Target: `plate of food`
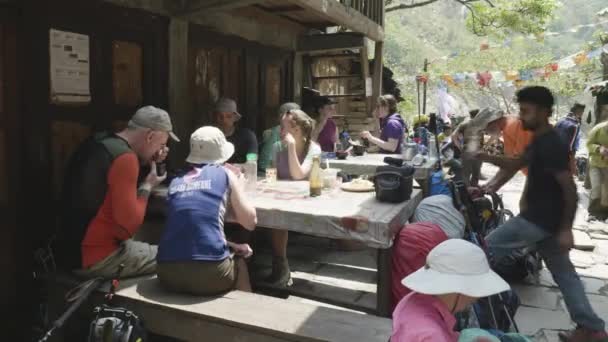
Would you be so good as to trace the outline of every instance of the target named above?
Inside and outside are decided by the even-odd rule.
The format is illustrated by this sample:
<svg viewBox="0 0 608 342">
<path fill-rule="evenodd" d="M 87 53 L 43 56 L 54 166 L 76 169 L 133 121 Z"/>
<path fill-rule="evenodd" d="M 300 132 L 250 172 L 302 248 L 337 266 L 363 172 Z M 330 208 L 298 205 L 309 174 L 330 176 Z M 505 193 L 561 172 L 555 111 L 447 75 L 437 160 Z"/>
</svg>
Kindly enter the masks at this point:
<svg viewBox="0 0 608 342">
<path fill-rule="evenodd" d="M 341 189 L 345 191 L 356 192 L 368 192 L 373 191 L 375 190 L 374 185 L 374 183 L 366 179 L 356 178 L 358 179 L 355 179 L 350 182 L 344 183 L 341 185 Z"/>
</svg>

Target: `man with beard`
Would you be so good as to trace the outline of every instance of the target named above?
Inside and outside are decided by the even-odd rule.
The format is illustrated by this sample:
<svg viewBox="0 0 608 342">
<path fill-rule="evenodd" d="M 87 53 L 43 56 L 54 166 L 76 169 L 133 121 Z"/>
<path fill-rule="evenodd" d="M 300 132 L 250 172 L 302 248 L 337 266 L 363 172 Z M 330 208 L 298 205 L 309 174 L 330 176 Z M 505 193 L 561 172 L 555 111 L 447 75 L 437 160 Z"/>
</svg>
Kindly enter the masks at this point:
<svg viewBox="0 0 608 342">
<path fill-rule="evenodd" d="M 591 342 L 608 341 L 608 334 L 604 331 L 605 323 L 593 310 L 585 293 L 583 285 L 569 257 L 569 251 L 574 245 L 572 227 L 578 200 L 576 188 L 569 169 L 569 149 L 558 133 L 549 123 L 549 117 L 553 114 L 554 98 L 550 90 L 544 87 L 534 86 L 521 89 L 517 94 L 517 101 L 520 107 L 520 116 L 524 129 L 533 132 L 534 138 L 521 158 L 506 158 L 485 156 L 484 160 L 495 164 L 514 174 L 523 167 L 528 166 L 528 176 L 520 204 L 520 215 L 510 220 L 487 236 L 491 264 L 498 264 L 514 250 L 529 247 L 536 247 L 543 258 L 562 294 L 572 320 L 577 323 L 577 329 L 560 335 L 561 341 L 574 342 Z"/>
</svg>

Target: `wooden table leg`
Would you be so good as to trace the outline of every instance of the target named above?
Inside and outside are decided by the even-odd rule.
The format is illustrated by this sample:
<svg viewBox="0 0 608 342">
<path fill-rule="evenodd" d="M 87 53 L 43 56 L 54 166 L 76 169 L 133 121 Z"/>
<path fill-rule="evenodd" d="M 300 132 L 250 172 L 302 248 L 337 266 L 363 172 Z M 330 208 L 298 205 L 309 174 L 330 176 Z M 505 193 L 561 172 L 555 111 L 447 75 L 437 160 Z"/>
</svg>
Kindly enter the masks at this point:
<svg viewBox="0 0 608 342">
<path fill-rule="evenodd" d="M 429 179 L 427 178 L 417 178 L 415 179 L 423 193 L 423 198 L 425 198 L 429 196 Z"/>
<path fill-rule="evenodd" d="M 392 248 L 387 249 L 377 249 L 377 307 L 378 315 L 384 317 L 391 317 L 391 295 L 392 297 L 391 288 L 391 260 Z"/>
</svg>

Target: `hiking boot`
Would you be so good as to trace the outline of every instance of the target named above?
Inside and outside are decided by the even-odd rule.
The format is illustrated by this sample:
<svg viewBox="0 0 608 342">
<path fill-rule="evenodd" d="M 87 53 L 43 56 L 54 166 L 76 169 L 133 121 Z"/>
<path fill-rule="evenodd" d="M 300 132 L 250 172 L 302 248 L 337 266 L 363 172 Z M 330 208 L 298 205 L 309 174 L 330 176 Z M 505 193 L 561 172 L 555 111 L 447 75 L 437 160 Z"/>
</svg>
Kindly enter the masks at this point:
<svg viewBox="0 0 608 342">
<path fill-rule="evenodd" d="M 272 264 L 272 272 L 269 277 L 264 280 L 264 282 L 271 286 L 276 287 L 290 287 L 293 283 L 287 258 L 278 257 L 274 257 Z"/>
<path fill-rule="evenodd" d="M 565 342 L 608 342 L 608 334 L 604 331 L 593 331 L 589 329 L 581 327 L 575 329 L 567 332 L 559 333 L 560 341 Z"/>
</svg>

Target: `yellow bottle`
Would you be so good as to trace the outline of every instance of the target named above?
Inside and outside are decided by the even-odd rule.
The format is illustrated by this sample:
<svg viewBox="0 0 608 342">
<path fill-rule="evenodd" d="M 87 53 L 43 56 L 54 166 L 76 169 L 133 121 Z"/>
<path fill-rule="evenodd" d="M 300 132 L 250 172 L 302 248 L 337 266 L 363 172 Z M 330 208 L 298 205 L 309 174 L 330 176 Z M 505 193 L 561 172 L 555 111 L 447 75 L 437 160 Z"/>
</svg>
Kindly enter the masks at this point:
<svg viewBox="0 0 608 342">
<path fill-rule="evenodd" d="M 312 167 L 309 178 L 310 192 L 310 196 L 313 197 L 320 196 L 323 185 L 323 180 L 320 165 L 320 156 L 313 156 L 313 162 Z"/>
</svg>

